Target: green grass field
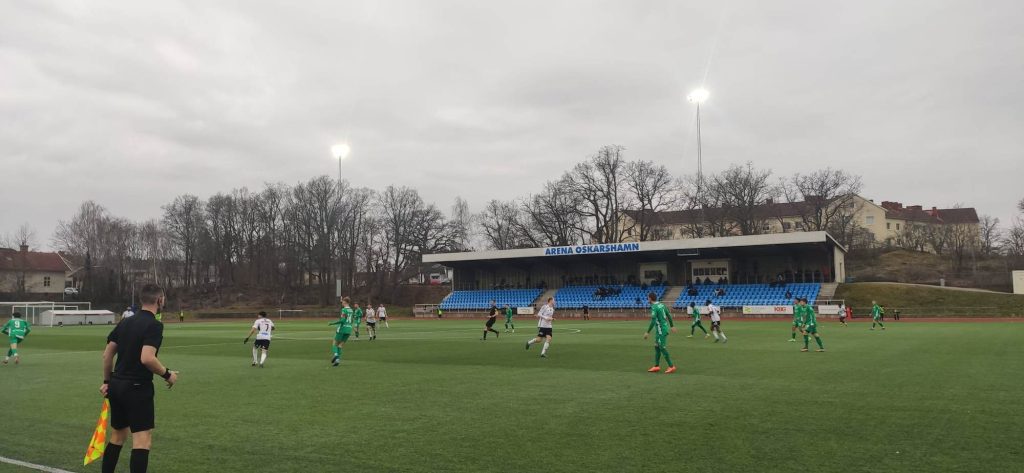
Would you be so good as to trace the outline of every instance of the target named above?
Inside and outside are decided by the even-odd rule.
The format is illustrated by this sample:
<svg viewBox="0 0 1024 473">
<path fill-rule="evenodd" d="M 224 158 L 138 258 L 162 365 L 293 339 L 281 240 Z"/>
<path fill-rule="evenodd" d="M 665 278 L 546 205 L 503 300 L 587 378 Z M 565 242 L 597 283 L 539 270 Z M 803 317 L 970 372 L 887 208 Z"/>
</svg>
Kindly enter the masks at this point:
<svg viewBox="0 0 1024 473">
<path fill-rule="evenodd" d="M 157 424 L 150 470 L 164 472 L 489 471 L 1020 471 L 1024 462 L 1024 323 L 889 323 L 887 332 L 872 331 L 861 321 L 843 329 L 831 320 L 821 324 L 827 353 L 798 353 L 799 343 L 789 343 L 787 322 L 726 322 L 727 346 L 679 333 L 670 337 L 670 349 L 681 370 L 673 375 L 645 373 L 652 361 L 652 342 L 640 340 L 646 321 L 556 322 L 556 337 L 548 359 L 540 359 L 538 346 L 526 352 L 522 343 L 533 333 L 532 320 L 521 319 L 518 333 L 480 342 L 481 321 L 394 320 L 376 342 L 350 341 L 341 367 L 328 367 L 331 330 L 325 322 L 280 322 L 266 369 L 250 368 L 250 347 L 241 344 L 249 323 L 168 324 L 160 359 L 182 373 L 178 387 L 157 390 Z M 0 367 L 0 391 L 5 409 L 1 427 L 0 456 L 76 471 L 99 471 L 99 462 L 84 468 L 81 461 L 99 411 L 100 354 L 108 327 L 36 328 L 22 347 L 23 364 Z M 23 471 L 1 462 L 0 471 Z M 118 471 L 127 471 L 127 449 Z"/>
</svg>

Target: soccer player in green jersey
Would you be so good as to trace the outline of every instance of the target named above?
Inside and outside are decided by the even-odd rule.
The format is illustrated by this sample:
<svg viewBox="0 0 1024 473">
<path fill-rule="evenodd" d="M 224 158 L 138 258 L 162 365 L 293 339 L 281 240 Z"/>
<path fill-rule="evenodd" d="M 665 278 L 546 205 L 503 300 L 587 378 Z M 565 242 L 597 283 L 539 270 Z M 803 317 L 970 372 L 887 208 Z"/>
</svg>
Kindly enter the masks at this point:
<svg viewBox="0 0 1024 473">
<path fill-rule="evenodd" d="M 704 334 L 705 339 L 709 337 L 708 331 L 702 326 L 701 319 L 701 314 L 699 308 L 697 308 L 695 302 L 691 302 L 688 308 L 689 314 L 693 317 L 693 321 L 691 325 L 691 334 L 686 338 L 692 338 L 695 332 L 695 328 L 700 328 Z"/>
<path fill-rule="evenodd" d="M 352 320 L 354 316 L 354 312 L 350 306 L 350 298 L 344 297 L 342 300 L 343 307 L 338 320 L 328 325 L 338 325 L 332 346 L 332 350 L 333 356 L 332 361 L 332 365 L 336 367 L 340 364 L 344 344 L 350 337 L 353 331 Z"/>
<path fill-rule="evenodd" d="M 882 322 L 882 318 L 884 315 L 884 310 L 876 301 L 872 301 L 873 306 L 871 311 L 873 319 L 871 329 L 869 330 L 874 330 L 876 323 L 880 326 L 882 330 L 885 330 L 884 324 Z"/>
<path fill-rule="evenodd" d="M 801 304 L 801 298 L 794 299 L 793 312 L 793 320 L 791 330 L 791 338 L 788 342 L 796 342 L 796 335 L 797 331 L 802 331 L 802 327 L 804 323 L 804 308 Z"/>
<path fill-rule="evenodd" d="M 643 336 L 644 341 L 648 338 L 652 330 L 656 330 L 655 335 L 655 364 L 647 371 L 653 373 L 662 371 L 660 366 L 662 356 L 664 356 L 668 366 L 665 372 L 667 374 L 675 372 L 676 368 L 670 357 L 667 347 L 667 338 L 670 331 L 675 334 L 676 330 L 672 317 L 669 311 L 663 303 L 658 301 L 656 293 L 651 292 L 647 295 L 651 306 L 651 321 L 647 330 Z"/>
<path fill-rule="evenodd" d="M 355 303 L 353 318 L 353 322 L 355 337 L 359 339 L 360 333 L 360 327 L 361 327 L 364 314 L 363 310 L 358 303 Z"/>
<path fill-rule="evenodd" d="M 515 330 L 513 320 L 513 309 L 507 303 L 505 306 L 505 332 L 508 333 L 511 327 L 511 333 L 515 333 Z"/>
<path fill-rule="evenodd" d="M 8 335 L 10 347 L 6 355 L 3 360 L 3 364 L 8 364 L 10 358 L 14 357 L 14 364 L 20 364 L 20 355 L 18 352 L 18 346 L 31 331 L 29 323 L 21 318 L 21 314 L 15 311 L 12 315 L 12 319 L 7 322 L 0 331 L 4 334 Z"/>
<path fill-rule="evenodd" d="M 807 353 L 809 345 L 809 338 L 812 334 L 818 346 L 817 352 L 824 352 L 823 342 L 818 334 L 816 324 L 816 315 L 812 306 L 808 305 L 806 297 L 799 299 L 799 304 L 802 308 L 803 320 L 802 332 L 803 332 L 804 347 L 800 350 Z"/>
</svg>

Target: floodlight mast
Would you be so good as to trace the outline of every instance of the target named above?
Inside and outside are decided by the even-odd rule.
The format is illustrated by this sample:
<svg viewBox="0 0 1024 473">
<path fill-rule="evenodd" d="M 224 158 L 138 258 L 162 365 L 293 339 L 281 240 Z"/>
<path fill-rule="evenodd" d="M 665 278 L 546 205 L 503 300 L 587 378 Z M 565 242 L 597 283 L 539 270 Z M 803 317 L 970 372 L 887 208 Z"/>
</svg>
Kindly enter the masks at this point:
<svg viewBox="0 0 1024 473">
<path fill-rule="evenodd" d="M 331 153 L 338 162 L 338 183 L 337 181 L 339 196 L 340 197 L 343 188 L 342 183 L 342 161 L 349 156 L 351 149 L 348 143 L 343 142 L 331 146 Z M 341 288 L 342 284 L 341 277 L 341 257 L 338 260 L 338 267 L 336 277 L 336 296 L 339 300 L 341 296 Z"/>
<path fill-rule="evenodd" d="M 697 158 L 698 162 L 697 171 L 697 195 L 699 200 L 700 210 L 700 226 L 705 225 L 704 212 L 705 203 L 701 197 L 703 194 L 703 187 L 702 148 L 701 131 L 700 108 L 701 104 L 707 100 L 709 96 L 709 92 L 702 87 L 692 91 L 687 97 L 688 101 L 696 105 L 697 146 Z M 700 235 L 703 236 L 703 230 Z"/>
</svg>

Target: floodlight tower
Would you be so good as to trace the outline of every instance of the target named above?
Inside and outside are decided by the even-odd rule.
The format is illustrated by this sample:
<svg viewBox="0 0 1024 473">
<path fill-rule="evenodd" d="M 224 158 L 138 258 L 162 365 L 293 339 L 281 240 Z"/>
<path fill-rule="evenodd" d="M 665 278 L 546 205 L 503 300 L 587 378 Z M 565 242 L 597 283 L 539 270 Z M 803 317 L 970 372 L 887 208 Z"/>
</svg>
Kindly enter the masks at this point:
<svg viewBox="0 0 1024 473">
<path fill-rule="evenodd" d="M 340 143 L 332 146 L 331 149 L 332 156 L 338 161 L 338 183 L 339 189 L 341 188 L 342 176 L 342 161 L 347 158 L 351 151 L 350 146 L 346 143 Z"/>
<path fill-rule="evenodd" d="M 331 146 L 331 152 L 333 156 L 338 162 L 338 187 L 339 197 L 342 190 L 342 162 L 350 154 L 351 150 L 350 146 L 346 143 L 342 142 Z M 338 262 L 338 272 L 336 276 L 336 297 L 340 299 L 341 295 L 342 282 L 341 277 L 341 260 L 339 257 Z"/>
<path fill-rule="evenodd" d="M 697 171 L 698 175 L 698 186 L 703 185 L 702 154 L 701 132 L 700 109 L 701 104 L 707 100 L 709 96 L 709 92 L 703 88 L 698 88 L 690 93 L 687 97 L 688 101 L 696 105 L 697 142 L 698 150 L 697 156 L 698 158 L 698 167 Z"/>
</svg>

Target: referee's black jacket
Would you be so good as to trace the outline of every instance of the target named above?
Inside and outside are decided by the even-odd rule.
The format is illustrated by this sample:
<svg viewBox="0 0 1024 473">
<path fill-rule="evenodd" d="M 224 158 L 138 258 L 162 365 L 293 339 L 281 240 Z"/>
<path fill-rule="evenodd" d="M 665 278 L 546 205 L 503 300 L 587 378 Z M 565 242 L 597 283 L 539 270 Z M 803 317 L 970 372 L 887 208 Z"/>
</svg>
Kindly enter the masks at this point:
<svg viewBox="0 0 1024 473">
<path fill-rule="evenodd" d="M 110 333 L 107 338 L 108 343 L 113 342 L 117 344 L 117 357 L 112 377 L 114 379 L 152 382 L 153 374 L 141 361 L 141 353 L 144 345 L 153 346 L 159 352 L 163 337 L 163 324 L 156 320 L 152 312 L 142 310 L 135 315 L 121 321 Z"/>
</svg>

